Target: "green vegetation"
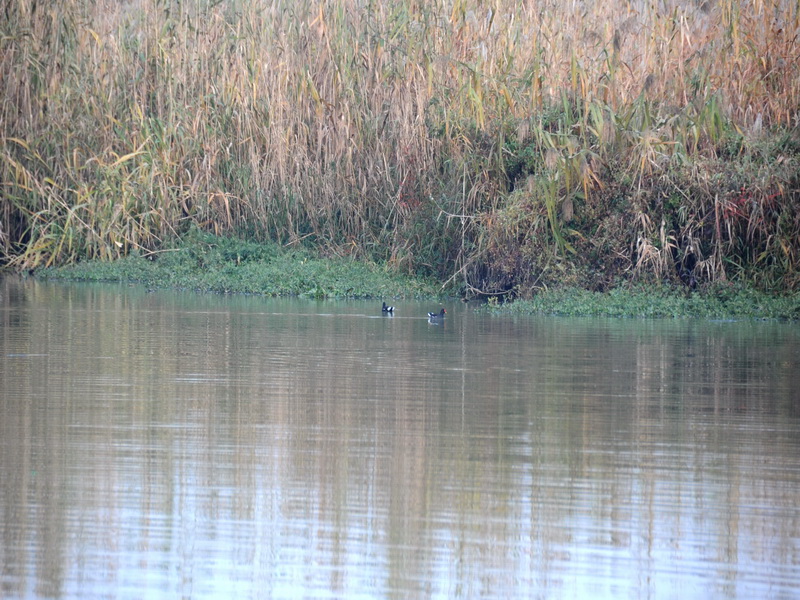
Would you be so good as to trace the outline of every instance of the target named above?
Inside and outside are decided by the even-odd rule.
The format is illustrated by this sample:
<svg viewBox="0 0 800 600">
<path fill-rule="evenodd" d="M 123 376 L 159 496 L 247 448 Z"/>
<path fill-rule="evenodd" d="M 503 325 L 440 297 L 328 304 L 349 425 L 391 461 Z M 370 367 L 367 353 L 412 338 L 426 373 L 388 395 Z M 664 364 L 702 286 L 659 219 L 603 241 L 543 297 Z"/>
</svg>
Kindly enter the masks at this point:
<svg viewBox="0 0 800 600">
<path fill-rule="evenodd" d="M 441 286 L 433 281 L 400 274 L 395 270 L 347 257 L 321 257 L 305 249 L 284 248 L 273 243 L 260 244 L 228 237 L 220 237 L 193 229 L 174 247 L 142 256 L 137 250 L 116 261 L 83 261 L 64 266 L 39 269 L 36 277 L 52 280 L 140 283 L 152 288 L 180 288 L 206 292 L 258 294 L 272 296 L 296 295 L 317 298 L 429 298 L 441 295 Z M 693 317 L 719 319 L 751 318 L 800 320 L 800 294 L 770 295 L 741 284 L 717 283 L 696 292 L 672 285 L 618 287 L 602 293 L 567 286 L 539 291 L 532 299 L 502 303 L 492 296 L 486 306 L 487 310 L 500 314 L 537 314 L 567 316 L 593 316 L 667 318 Z"/>
<path fill-rule="evenodd" d="M 190 228 L 384 265 L 392 272 L 433 278 L 460 294 L 527 298 L 558 286 L 603 291 L 637 283 L 704 288 L 732 282 L 776 295 L 800 289 L 800 5 L 794 0 L 614 0 L 607 2 L 440 0 L 429 1 L 137 0 L 122 2 L 15 0 L 4 4 L 0 28 L 0 75 L 4 85 L 0 116 L 0 264 L 19 270 L 130 256 L 124 269 L 156 251 L 166 266 L 184 252 L 167 252 Z M 361 284 L 336 280 L 320 283 L 292 273 L 294 293 L 340 294 Z M 227 284 L 179 282 L 175 284 L 227 290 Z"/>
<path fill-rule="evenodd" d="M 260 244 L 212 235 L 192 230 L 177 247 L 167 249 L 155 255 L 144 256 L 136 252 L 115 261 L 85 261 L 58 268 L 40 269 L 36 274 L 41 278 L 55 280 L 134 282 L 153 287 L 171 287 L 222 293 L 249 293 L 273 296 L 297 295 L 321 298 L 427 297 L 436 296 L 440 289 L 434 282 L 413 278 L 351 258 L 320 258 L 303 249 L 285 249 L 274 244 Z"/>
<path fill-rule="evenodd" d="M 605 293 L 600 293 L 577 288 L 562 288 L 542 291 L 530 300 L 518 300 L 512 303 L 503 305 L 490 300 L 488 310 L 501 314 L 533 314 L 563 316 L 593 316 L 616 317 L 732 319 L 765 319 L 800 320 L 800 295 L 795 294 L 783 296 L 769 295 L 746 286 L 721 283 L 712 286 L 702 293 L 689 293 L 673 286 L 616 288 Z"/>
</svg>

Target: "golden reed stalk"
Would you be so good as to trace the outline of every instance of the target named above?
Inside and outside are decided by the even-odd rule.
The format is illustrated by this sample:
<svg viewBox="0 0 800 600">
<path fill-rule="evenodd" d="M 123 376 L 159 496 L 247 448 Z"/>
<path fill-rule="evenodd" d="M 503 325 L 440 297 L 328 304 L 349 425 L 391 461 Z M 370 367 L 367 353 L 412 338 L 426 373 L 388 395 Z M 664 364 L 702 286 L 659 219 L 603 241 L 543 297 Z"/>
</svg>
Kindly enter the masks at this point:
<svg viewBox="0 0 800 600">
<path fill-rule="evenodd" d="M 334 250 L 382 257 L 410 269 L 438 260 L 466 268 L 471 260 L 465 245 L 508 200 L 509 153 L 526 145 L 557 152 L 561 196 L 578 189 L 584 198 L 603 186 L 600 164 L 622 155 L 636 183 L 653 174 L 677 151 L 690 155 L 716 152 L 720 118 L 745 135 L 797 124 L 800 96 L 798 3 L 793 0 L 677 0 L 592 2 L 451 0 L 384 2 L 374 0 L 284 1 L 62 0 L 15 0 L 5 3 L 0 40 L 4 96 L 0 112 L 0 153 L 4 200 L 0 216 L 0 244 L 4 261 L 29 268 L 82 257 L 116 257 L 138 248 L 152 248 L 192 223 L 216 232 L 244 232 L 289 243 L 315 240 Z M 559 232 L 550 201 L 551 232 Z"/>
</svg>

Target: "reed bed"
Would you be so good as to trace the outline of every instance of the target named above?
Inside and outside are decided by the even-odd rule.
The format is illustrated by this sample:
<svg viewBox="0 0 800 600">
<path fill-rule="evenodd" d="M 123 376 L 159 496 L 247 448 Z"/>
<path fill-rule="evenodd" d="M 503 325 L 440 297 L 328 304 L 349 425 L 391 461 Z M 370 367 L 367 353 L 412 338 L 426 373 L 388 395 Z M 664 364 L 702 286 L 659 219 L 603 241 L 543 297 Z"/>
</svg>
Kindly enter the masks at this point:
<svg viewBox="0 0 800 600">
<path fill-rule="evenodd" d="M 561 281 L 602 287 L 619 278 L 682 278 L 687 285 L 731 277 L 767 277 L 765 285 L 792 290 L 798 286 L 799 195 L 800 7 L 795 0 L 615 0 L 608 2 L 439 0 L 417 1 L 102 0 L 4 0 L 0 34 L 0 72 L 5 86 L 0 116 L 0 163 L 3 203 L 0 216 L 2 262 L 21 269 L 156 249 L 194 224 L 208 231 L 315 246 L 328 253 L 379 259 L 409 272 L 430 272 L 470 293 L 526 293 Z"/>
</svg>

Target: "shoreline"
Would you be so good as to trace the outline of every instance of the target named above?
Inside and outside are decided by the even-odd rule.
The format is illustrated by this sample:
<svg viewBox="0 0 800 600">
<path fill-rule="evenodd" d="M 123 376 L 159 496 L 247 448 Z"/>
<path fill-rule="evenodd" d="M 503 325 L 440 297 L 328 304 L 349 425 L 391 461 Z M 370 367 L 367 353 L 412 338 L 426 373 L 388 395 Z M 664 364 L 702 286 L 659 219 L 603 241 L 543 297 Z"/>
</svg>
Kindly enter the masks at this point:
<svg viewBox="0 0 800 600">
<path fill-rule="evenodd" d="M 113 262 L 84 261 L 66 266 L 34 270 L 33 277 L 47 281 L 133 283 L 156 289 L 184 289 L 202 293 L 247 294 L 271 297 L 294 296 L 321 299 L 431 299 L 460 296 L 458 291 L 433 280 L 399 273 L 388 266 L 342 257 L 322 257 L 304 249 L 287 249 L 275 244 L 262 244 L 193 231 L 179 245 L 156 255 L 143 256 L 135 253 Z M 502 302 L 490 297 L 483 309 L 498 315 L 536 315 L 671 319 L 680 318 L 800 321 L 800 294 L 770 295 L 740 283 L 721 282 L 695 290 L 668 284 L 650 285 L 622 283 L 602 293 L 568 285 L 541 290 L 531 298 Z"/>
</svg>

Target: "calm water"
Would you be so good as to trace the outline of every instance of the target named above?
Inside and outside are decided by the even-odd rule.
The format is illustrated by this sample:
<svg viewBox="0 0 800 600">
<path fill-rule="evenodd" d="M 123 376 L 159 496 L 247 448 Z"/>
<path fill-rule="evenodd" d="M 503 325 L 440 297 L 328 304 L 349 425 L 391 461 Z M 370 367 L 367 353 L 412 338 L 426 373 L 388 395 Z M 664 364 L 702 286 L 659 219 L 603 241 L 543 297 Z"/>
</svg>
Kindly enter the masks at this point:
<svg viewBox="0 0 800 600">
<path fill-rule="evenodd" d="M 778 323 L 502 318 L 481 315 L 458 303 L 446 304 L 450 318 L 431 326 L 423 316 L 438 305 L 400 302 L 395 317 L 383 317 L 376 303 L 303 301 L 148 292 L 138 287 L 59 285 L 5 279 L 0 291 L 0 598 L 797 598 L 800 585 L 800 327 Z"/>
</svg>

